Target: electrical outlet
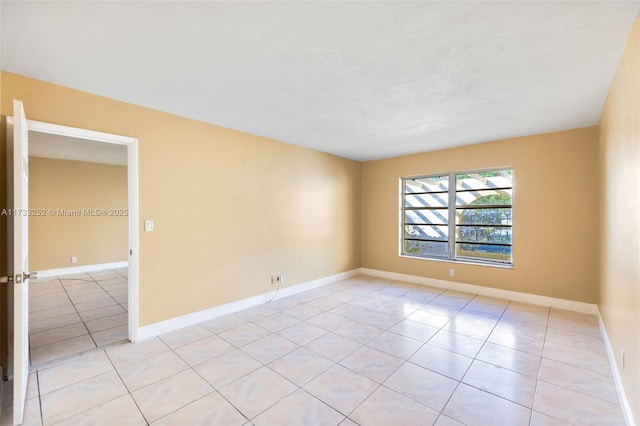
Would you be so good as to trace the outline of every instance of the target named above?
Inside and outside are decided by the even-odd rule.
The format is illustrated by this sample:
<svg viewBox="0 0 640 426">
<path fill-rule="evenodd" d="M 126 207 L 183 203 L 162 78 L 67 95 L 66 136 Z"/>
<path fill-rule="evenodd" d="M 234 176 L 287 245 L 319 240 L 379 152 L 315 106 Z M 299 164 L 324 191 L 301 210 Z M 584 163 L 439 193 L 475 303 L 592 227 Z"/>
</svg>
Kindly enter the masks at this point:
<svg viewBox="0 0 640 426">
<path fill-rule="evenodd" d="M 279 275 L 275 275 L 271 276 L 271 286 L 277 286 L 280 284 L 284 283 L 285 279 L 285 275 L 283 274 Z"/>
<path fill-rule="evenodd" d="M 71 263 L 77 263 L 78 259 L 76 256 L 72 256 L 71 259 Z"/>
<path fill-rule="evenodd" d="M 454 275 L 455 277 L 455 269 L 451 268 L 449 271 L 449 275 L 453 277 Z"/>
</svg>

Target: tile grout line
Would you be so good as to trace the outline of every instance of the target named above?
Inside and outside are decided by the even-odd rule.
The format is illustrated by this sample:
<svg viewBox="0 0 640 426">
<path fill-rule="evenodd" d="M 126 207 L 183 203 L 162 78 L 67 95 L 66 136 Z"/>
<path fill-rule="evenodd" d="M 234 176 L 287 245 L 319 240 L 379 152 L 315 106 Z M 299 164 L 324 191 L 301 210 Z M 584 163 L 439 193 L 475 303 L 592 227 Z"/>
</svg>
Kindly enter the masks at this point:
<svg viewBox="0 0 640 426">
<path fill-rule="evenodd" d="M 120 303 L 120 302 L 113 297 L 109 291 L 102 286 L 98 280 L 96 280 L 96 282 L 100 288 L 108 294 L 113 300 L 119 306 L 125 310 L 125 312 L 128 312 L 128 305 L 126 309 Z M 129 288 L 129 279 L 127 278 L 123 278 L 126 280 L 127 284 L 126 289 L 127 287 L 127 294 L 128 296 Z M 113 271 L 122 277 L 121 273 L 120 275 L 116 270 Z"/>
<path fill-rule="evenodd" d="M 127 391 L 129 396 L 134 403 L 138 411 L 148 426 L 150 423 L 142 411 L 138 403 L 125 383 L 121 375 L 107 351 L 103 349 L 105 355 L 122 384 Z"/>
<path fill-rule="evenodd" d="M 167 345 L 171 351 L 173 351 L 175 355 L 183 361 L 188 367 L 190 369 L 199 377 L 213 389 L 212 392 L 210 392 L 197 399 L 198 400 L 203 398 L 212 393 L 216 392 L 235 409 L 242 416 L 249 422 L 251 421 L 245 414 L 222 394 L 219 389 L 218 389 L 208 381 L 196 370 L 195 366 L 191 366 L 186 360 L 181 357 L 179 353 L 174 350 L 179 348 L 172 348 Z M 191 404 L 196 401 L 191 401 L 185 405 L 181 406 L 170 412 L 166 414 L 156 421 L 168 416 Z M 251 371 L 244 375 L 236 379 L 237 380 L 250 374 L 258 369 Z M 232 350 L 240 350 L 228 342 L 234 349 Z M 213 336 L 218 336 L 221 340 L 222 338 L 215 333 L 214 332 Z M 229 351 L 219 355 L 220 356 L 232 351 Z M 210 361 L 208 360 L 198 365 L 204 364 L 204 363 Z M 189 345 L 183 345 L 184 347 Z M 216 357 L 209 359 L 215 359 Z M 222 340 L 226 342 L 226 340 Z"/>
<path fill-rule="evenodd" d="M 97 348 L 110 346 L 110 345 L 118 343 L 119 341 L 110 342 L 105 345 L 99 345 L 95 339 L 94 334 L 120 327 L 120 326 L 110 327 L 106 329 L 100 330 L 93 332 L 90 331 L 86 323 L 86 322 L 78 310 L 78 315 L 79 315 L 89 334 Z M 91 278 L 95 284 L 97 284 L 99 288 L 113 300 L 117 306 L 119 306 L 124 309 L 119 303 L 100 283 L 100 282 L 89 273 L 87 273 Z M 90 321 L 99 320 L 103 320 L 110 317 L 114 316 L 119 314 L 116 314 L 94 319 Z M 122 341 L 128 340 L 126 338 L 121 340 Z M 117 273 L 117 271 L 113 270 L 114 273 Z M 93 310 L 101 309 L 102 308 L 97 308 Z M 127 285 L 127 292 L 128 290 L 128 283 Z M 129 312 L 126 310 L 125 308 L 125 312 Z M 87 311 L 82 312 L 88 312 L 92 310 Z M 126 324 L 128 326 L 128 320 Z M 74 303 L 74 308 L 76 308 Z"/>
<path fill-rule="evenodd" d="M 460 386 L 463 382 L 462 381 L 470 369 L 473 364 L 477 359 L 477 356 L 487 342 L 488 339 L 495 329 L 497 325 L 500 321 L 504 315 L 510 303 L 508 303 L 504 308 L 502 312 L 492 328 L 491 331 L 474 357 L 465 371 L 457 382 L 458 382 L 455 388 L 447 400 L 444 404 L 437 417 L 436 422 L 438 421 L 440 417 L 445 416 L 451 418 L 453 418 L 444 414 L 445 409 Z M 478 295 L 479 294 L 476 294 L 471 300 L 477 299 Z M 465 307 L 472 302 L 470 301 Z M 427 341 L 425 345 L 429 342 Z M 454 420 L 458 420 L 454 418 Z"/>
<path fill-rule="evenodd" d="M 44 425 L 44 420 L 42 404 L 42 396 L 40 390 L 40 385 L 39 370 L 37 370 L 33 373 L 35 373 L 37 390 L 37 394 L 40 417 L 41 425 Z"/>
<path fill-rule="evenodd" d="M 65 287 L 63 283 L 62 285 L 64 290 L 76 313 L 80 319 L 93 343 L 96 348 L 99 346 L 97 344 L 86 324 L 80 313 L 77 309 L 76 305 L 71 298 L 67 290 L 66 285 Z M 58 275 L 58 280 L 59 278 L 62 284 L 62 279 Z M 90 275 L 88 276 L 92 279 L 93 279 Z"/>
<path fill-rule="evenodd" d="M 537 372 L 536 379 L 534 387 L 534 395 L 532 403 L 530 418 L 530 424 L 533 418 L 535 402 L 536 399 L 542 366 L 542 360 L 544 357 L 544 348 L 546 344 L 546 338 L 548 333 L 549 325 L 549 320 L 551 312 L 551 308 L 548 308 L 547 313 L 545 328 L 544 335 L 542 338 L 543 343 L 542 348 L 540 355 L 540 360 Z"/>
</svg>

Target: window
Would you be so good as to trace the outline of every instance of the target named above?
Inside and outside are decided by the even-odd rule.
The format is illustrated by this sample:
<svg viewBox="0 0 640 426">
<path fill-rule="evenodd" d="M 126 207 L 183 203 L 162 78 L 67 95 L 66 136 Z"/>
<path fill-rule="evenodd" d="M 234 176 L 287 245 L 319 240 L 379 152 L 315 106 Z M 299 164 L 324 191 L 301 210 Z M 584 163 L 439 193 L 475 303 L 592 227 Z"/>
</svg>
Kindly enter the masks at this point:
<svg viewBox="0 0 640 426">
<path fill-rule="evenodd" d="M 414 257 L 505 264 L 513 264 L 512 241 L 512 219 L 513 169 L 502 169 L 463 173 L 454 173 L 406 178 L 402 179 L 403 189 L 402 206 L 402 241 L 401 254 Z"/>
</svg>

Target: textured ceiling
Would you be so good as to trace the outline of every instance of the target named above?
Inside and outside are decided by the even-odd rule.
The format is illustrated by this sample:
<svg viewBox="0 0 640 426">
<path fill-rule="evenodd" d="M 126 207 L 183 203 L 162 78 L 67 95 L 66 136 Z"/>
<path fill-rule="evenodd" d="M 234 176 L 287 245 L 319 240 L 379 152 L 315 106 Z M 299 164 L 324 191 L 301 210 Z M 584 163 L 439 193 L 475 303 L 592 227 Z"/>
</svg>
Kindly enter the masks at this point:
<svg viewBox="0 0 640 426">
<path fill-rule="evenodd" d="M 638 1 L 556 1 L 523 2 L 267 2 L 2 2 L 0 65 L 2 69 L 89 92 L 359 160 L 376 159 L 497 139 L 597 124 L 601 109 L 639 5 Z"/>
</svg>

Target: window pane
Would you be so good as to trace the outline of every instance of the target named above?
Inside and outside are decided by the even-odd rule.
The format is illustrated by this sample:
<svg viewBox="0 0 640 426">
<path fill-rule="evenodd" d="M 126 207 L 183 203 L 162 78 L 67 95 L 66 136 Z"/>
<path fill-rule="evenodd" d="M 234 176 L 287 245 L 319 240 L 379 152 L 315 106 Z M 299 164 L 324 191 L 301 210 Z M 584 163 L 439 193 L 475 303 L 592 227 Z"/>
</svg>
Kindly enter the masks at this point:
<svg viewBox="0 0 640 426">
<path fill-rule="evenodd" d="M 448 191 L 448 175 L 438 176 L 425 177 L 409 179 L 405 179 L 405 193 L 427 192 Z"/>
<path fill-rule="evenodd" d="M 430 240 L 438 240 L 447 241 L 448 235 L 448 225 L 441 226 L 431 225 L 405 225 L 405 238 L 412 238 Z"/>
<path fill-rule="evenodd" d="M 415 256 L 426 257 L 440 257 L 447 258 L 447 242 L 436 242 L 414 241 L 405 240 L 404 247 L 404 254 Z"/>
<path fill-rule="evenodd" d="M 463 224 L 498 225 L 512 225 L 512 208 L 484 208 L 464 209 L 458 208 L 456 211 L 456 223 L 460 225 Z"/>
<path fill-rule="evenodd" d="M 481 190 L 466 192 L 456 192 L 456 205 L 460 206 L 477 205 L 512 205 L 512 189 L 507 189 L 505 190 Z"/>
<path fill-rule="evenodd" d="M 512 221 L 513 169 L 505 169 L 403 179 L 402 248 L 404 255 L 423 257 L 436 257 L 454 260 L 458 257 L 464 260 L 479 260 L 490 262 L 512 263 Z M 455 254 L 448 251 L 453 237 L 455 248 Z M 455 196 L 455 205 L 449 206 L 449 200 Z"/>
<path fill-rule="evenodd" d="M 456 190 L 484 189 L 497 188 L 508 188 L 513 186 L 513 175 L 512 170 L 508 170 L 490 171 L 456 175 Z"/>
<path fill-rule="evenodd" d="M 417 208 L 426 207 L 447 207 L 448 203 L 448 193 L 430 193 L 432 194 L 405 195 L 405 207 L 413 207 Z"/>
<path fill-rule="evenodd" d="M 512 261 L 512 250 L 511 246 L 503 246 L 483 245 L 458 243 L 456 246 L 456 257 L 461 257 L 474 258 L 482 260 L 495 261 L 499 261 L 509 263 Z"/>
<path fill-rule="evenodd" d="M 512 200 L 513 170 L 503 170 L 456 174 L 456 250 L 455 256 L 459 257 L 491 261 L 511 262 L 512 257 Z M 509 206 L 507 207 L 494 207 L 492 206 Z"/>
<path fill-rule="evenodd" d="M 462 242 L 478 242 L 483 243 L 506 244 L 511 245 L 512 239 L 512 229 L 508 227 L 476 226 L 465 225 L 465 226 L 457 226 L 457 236 L 456 240 Z"/>
<path fill-rule="evenodd" d="M 436 210 L 430 209 L 423 209 L 419 210 L 405 210 L 405 224 L 429 224 L 446 225 L 448 222 L 448 209 L 440 209 Z"/>
</svg>

